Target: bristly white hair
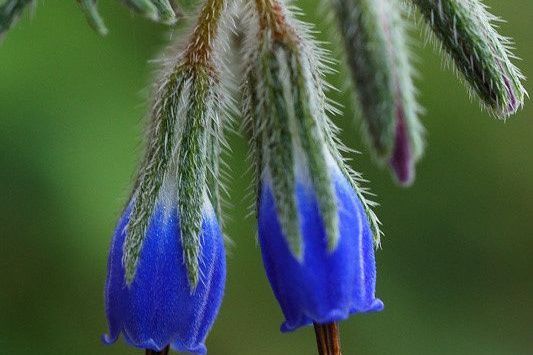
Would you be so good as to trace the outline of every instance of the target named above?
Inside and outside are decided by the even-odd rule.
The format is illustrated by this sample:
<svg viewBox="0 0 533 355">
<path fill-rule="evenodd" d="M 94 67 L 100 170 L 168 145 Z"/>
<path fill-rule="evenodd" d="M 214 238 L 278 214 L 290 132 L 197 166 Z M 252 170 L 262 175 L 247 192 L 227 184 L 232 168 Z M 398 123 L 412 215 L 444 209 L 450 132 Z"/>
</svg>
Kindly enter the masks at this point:
<svg viewBox="0 0 533 355">
<path fill-rule="evenodd" d="M 465 86 L 471 100 L 478 96 L 481 108 L 496 118 L 505 119 L 518 111 L 523 106 L 525 99 L 529 96 L 522 83 L 526 78 L 512 61 L 520 59 L 513 54 L 514 44 L 512 38 L 501 35 L 497 30 L 497 24 L 503 20 L 489 12 L 489 7 L 480 0 L 436 0 L 429 2 L 418 0 L 413 0 L 411 6 L 411 13 L 414 18 L 415 8 L 419 9 L 427 24 L 425 31 L 426 42 L 432 43 L 444 60 L 444 67 L 450 67 Z M 461 50 L 460 60 L 452 55 L 451 51 L 455 47 L 459 48 L 459 37 L 475 46 L 473 52 Z M 480 94 L 480 89 L 483 85 L 487 85 L 492 94 L 497 97 L 492 103 Z M 484 72 L 477 74 L 473 73 L 474 63 L 480 66 Z M 467 26 L 460 29 L 457 28 L 457 21 L 463 21 Z"/>
<path fill-rule="evenodd" d="M 127 229 L 128 234 L 124 247 L 124 262 L 127 272 L 127 281 L 132 281 L 149 219 L 157 202 L 161 198 L 163 180 L 175 179 L 177 193 L 175 198 L 180 216 L 180 225 L 184 255 L 192 288 L 202 281 L 198 266 L 201 262 L 201 246 L 200 235 L 205 196 L 209 197 L 218 220 L 222 223 L 220 195 L 221 186 L 220 173 L 222 147 L 228 146 L 224 137 L 224 129 L 232 122 L 230 113 L 232 105 L 230 87 L 231 76 L 225 62 L 229 32 L 233 26 L 228 4 L 224 2 L 207 1 L 201 11 L 197 25 L 190 29 L 185 41 L 178 41 L 168 48 L 158 61 L 160 68 L 153 89 L 153 97 L 147 133 L 144 159 L 139 165 L 138 173 L 131 196 L 134 205 Z"/>
</svg>

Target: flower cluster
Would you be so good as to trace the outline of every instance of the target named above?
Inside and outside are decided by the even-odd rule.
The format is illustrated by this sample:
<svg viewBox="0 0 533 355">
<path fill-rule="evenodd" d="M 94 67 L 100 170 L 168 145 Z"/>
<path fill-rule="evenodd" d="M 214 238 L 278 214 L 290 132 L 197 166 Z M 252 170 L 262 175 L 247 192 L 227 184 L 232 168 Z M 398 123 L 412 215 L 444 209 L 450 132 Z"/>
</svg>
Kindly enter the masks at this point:
<svg viewBox="0 0 533 355">
<path fill-rule="evenodd" d="M 222 229 L 220 158 L 232 101 L 231 68 L 240 67 L 240 104 L 243 130 L 249 140 L 254 171 L 259 244 L 267 276 L 285 319 L 280 330 L 289 331 L 314 323 L 318 328 L 347 318 L 352 314 L 381 311 L 384 304 L 375 296 L 376 278 L 375 248 L 380 244 L 380 225 L 359 173 L 353 172 L 342 156 L 346 149 L 336 137 L 337 129 L 330 118 L 339 112 L 327 97 L 328 84 L 325 79 L 332 55 L 317 44 L 308 25 L 298 21 L 298 13 L 283 0 L 253 0 L 242 4 L 235 0 L 205 0 L 197 2 L 166 0 L 123 0 L 128 7 L 151 19 L 171 26 L 186 13 L 194 14 L 187 33 L 162 56 L 160 78 L 155 82 L 144 158 L 140 163 L 134 185 L 111 242 L 105 296 L 109 331 L 102 340 L 113 344 L 121 334 L 133 346 L 163 353 L 171 347 L 179 351 L 206 353 L 205 340 L 221 306 L 226 276 L 225 244 Z M 337 23 L 367 139 L 375 158 L 390 169 L 397 182 L 405 186 L 413 182 L 415 164 L 423 154 L 423 128 L 418 118 L 421 110 L 416 97 L 409 46 L 406 3 L 396 0 L 331 0 L 328 5 Z M 493 26 L 494 19 L 479 0 L 409 0 L 426 21 L 432 34 L 474 95 L 478 96 L 486 109 L 498 118 L 506 118 L 520 109 L 527 94 L 522 85 L 523 77 L 510 60 L 509 40 L 498 34 Z M 0 35 L 4 34 L 33 0 L 6 0 L 0 7 Z M 97 10 L 95 0 L 77 0 L 92 27 L 101 34 L 108 32 Z M 228 41 L 235 17 L 243 41 Z M 227 65 L 230 58 L 240 59 L 240 66 Z M 230 56 L 228 50 L 233 48 L 240 55 Z"/>
</svg>

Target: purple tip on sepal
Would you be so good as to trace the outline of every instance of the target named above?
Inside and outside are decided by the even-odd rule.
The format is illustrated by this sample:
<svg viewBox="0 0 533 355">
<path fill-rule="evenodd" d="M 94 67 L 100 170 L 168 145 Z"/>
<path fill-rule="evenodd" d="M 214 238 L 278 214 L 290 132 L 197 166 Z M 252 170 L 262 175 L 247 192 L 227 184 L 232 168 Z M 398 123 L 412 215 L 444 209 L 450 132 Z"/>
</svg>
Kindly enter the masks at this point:
<svg viewBox="0 0 533 355">
<path fill-rule="evenodd" d="M 511 86 L 511 84 L 508 78 L 504 76 L 504 81 L 506 88 L 506 90 L 509 96 L 509 100 L 506 108 L 505 114 L 507 115 L 511 115 L 515 113 L 518 109 L 519 108 L 519 104 L 515 94 Z"/>
<path fill-rule="evenodd" d="M 389 164 L 399 184 L 403 186 L 410 186 L 414 181 L 414 165 L 409 138 L 403 114 L 400 114 L 397 121 L 395 136 L 394 146 L 391 158 Z"/>
</svg>

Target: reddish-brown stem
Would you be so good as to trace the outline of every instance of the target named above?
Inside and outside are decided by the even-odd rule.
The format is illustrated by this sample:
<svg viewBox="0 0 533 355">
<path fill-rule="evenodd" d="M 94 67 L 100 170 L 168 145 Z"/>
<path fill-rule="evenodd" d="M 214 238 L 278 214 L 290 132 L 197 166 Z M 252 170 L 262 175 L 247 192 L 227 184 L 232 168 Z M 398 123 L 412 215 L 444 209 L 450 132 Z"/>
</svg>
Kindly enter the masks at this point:
<svg viewBox="0 0 533 355">
<path fill-rule="evenodd" d="M 146 349 L 145 355 L 168 355 L 169 351 L 169 346 L 167 346 L 161 351 L 155 351 L 150 349 Z"/>
<path fill-rule="evenodd" d="M 338 325 L 335 323 L 322 324 L 314 323 L 314 327 L 319 355 L 341 355 L 340 333 L 339 332 Z"/>
</svg>

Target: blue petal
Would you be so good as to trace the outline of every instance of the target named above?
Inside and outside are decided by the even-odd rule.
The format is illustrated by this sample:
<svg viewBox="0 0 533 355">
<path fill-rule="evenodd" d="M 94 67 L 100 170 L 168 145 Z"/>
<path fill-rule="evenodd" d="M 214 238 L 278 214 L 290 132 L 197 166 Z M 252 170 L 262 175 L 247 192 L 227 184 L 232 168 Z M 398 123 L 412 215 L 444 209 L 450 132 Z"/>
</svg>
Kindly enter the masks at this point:
<svg viewBox="0 0 533 355">
<path fill-rule="evenodd" d="M 125 230 L 131 209 L 126 210 L 118 225 L 112 242 L 108 264 L 108 275 L 106 285 L 106 309 L 109 325 L 109 335 L 104 335 L 103 340 L 107 343 L 114 343 L 122 332 L 127 342 L 136 347 L 159 351 L 170 344 L 175 350 L 206 354 L 205 339 L 215 319 L 222 299 L 225 281 L 225 254 L 222 235 L 216 219 L 211 210 L 204 213 L 201 236 L 202 248 L 200 264 L 201 279 L 196 289 L 192 292 L 189 286 L 181 245 L 176 207 L 169 210 L 158 204 L 150 221 L 142 249 L 134 280 L 130 286 L 126 286 L 122 259 Z"/>
<path fill-rule="evenodd" d="M 259 238 L 264 264 L 268 278 L 285 317 L 281 330 L 290 331 L 313 322 L 326 323 L 347 319 L 351 313 L 361 313 L 381 310 L 383 306 L 382 302 L 375 298 L 375 289 L 376 273 L 372 235 L 367 218 L 359 199 L 344 176 L 337 174 L 334 179 L 339 215 L 339 229 L 340 237 L 336 249 L 332 252 L 328 251 L 324 226 L 321 218 L 316 195 L 310 186 L 297 181 L 296 188 L 296 195 L 299 213 L 300 227 L 303 238 L 304 258 L 299 262 L 290 251 L 282 232 L 276 212 L 274 197 L 270 186 L 266 183 L 262 189 L 259 211 Z"/>
</svg>

